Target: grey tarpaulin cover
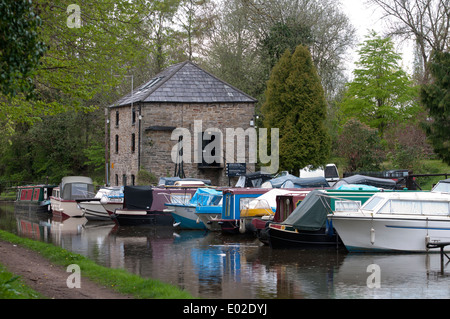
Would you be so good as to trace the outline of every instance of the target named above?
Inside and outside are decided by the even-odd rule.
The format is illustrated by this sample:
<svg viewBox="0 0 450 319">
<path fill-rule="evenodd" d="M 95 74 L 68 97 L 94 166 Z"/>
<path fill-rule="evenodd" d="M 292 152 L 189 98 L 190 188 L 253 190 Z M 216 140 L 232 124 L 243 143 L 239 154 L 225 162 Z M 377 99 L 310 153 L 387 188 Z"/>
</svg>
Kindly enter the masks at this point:
<svg viewBox="0 0 450 319">
<path fill-rule="evenodd" d="M 320 196 L 325 194 L 320 190 L 314 190 L 309 193 L 301 203 L 290 215 L 282 224 L 291 225 L 295 227 L 300 230 L 313 231 L 317 231 L 322 228 L 326 227 L 327 216 L 330 212 L 328 208 L 330 204 L 330 198 L 325 196 Z"/>
</svg>

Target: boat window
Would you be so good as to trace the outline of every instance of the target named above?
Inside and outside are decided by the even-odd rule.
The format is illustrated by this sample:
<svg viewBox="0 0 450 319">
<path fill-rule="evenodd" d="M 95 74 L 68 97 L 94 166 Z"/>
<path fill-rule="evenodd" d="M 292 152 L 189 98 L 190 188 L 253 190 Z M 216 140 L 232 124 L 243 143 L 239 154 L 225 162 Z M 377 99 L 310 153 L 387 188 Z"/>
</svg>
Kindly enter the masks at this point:
<svg viewBox="0 0 450 319">
<path fill-rule="evenodd" d="M 231 202 L 233 197 L 229 194 L 228 193 L 225 197 L 225 215 L 226 217 L 230 217 L 231 213 Z"/>
<path fill-rule="evenodd" d="M 429 215 L 449 215 L 449 204 L 448 202 L 440 201 L 426 201 L 422 202 L 422 214 Z"/>
<path fill-rule="evenodd" d="M 380 209 L 380 213 L 387 214 L 396 214 L 419 215 L 421 214 L 426 215 L 449 215 L 449 203 L 442 201 L 422 201 L 414 200 L 416 201 L 396 200 L 390 200 Z"/>
<path fill-rule="evenodd" d="M 241 209 L 249 208 L 249 203 L 256 198 L 251 197 L 241 197 L 240 200 L 240 204 L 239 211 L 243 210 Z"/>
<path fill-rule="evenodd" d="M 450 193 L 450 183 L 441 181 L 432 189 L 432 192 L 441 192 Z"/>
<path fill-rule="evenodd" d="M 351 201 L 339 200 L 335 202 L 335 211 L 358 211 L 358 210 L 361 206 L 361 201 Z"/>
<path fill-rule="evenodd" d="M 366 203 L 363 207 L 364 210 L 373 210 L 382 200 L 382 198 L 377 196 L 374 196 L 366 202 Z"/>
</svg>

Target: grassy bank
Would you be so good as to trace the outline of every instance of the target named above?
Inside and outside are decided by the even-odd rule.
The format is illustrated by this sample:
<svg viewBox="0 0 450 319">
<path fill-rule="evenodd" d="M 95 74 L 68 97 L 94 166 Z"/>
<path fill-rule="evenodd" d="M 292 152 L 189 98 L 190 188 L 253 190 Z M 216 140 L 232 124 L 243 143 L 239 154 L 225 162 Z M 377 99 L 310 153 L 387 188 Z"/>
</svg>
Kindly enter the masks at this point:
<svg viewBox="0 0 450 319">
<path fill-rule="evenodd" d="M 41 299 L 46 298 L 27 286 L 21 281 L 20 277 L 13 274 L 9 272 L 0 264 L 0 299 Z"/>
<path fill-rule="evenodd" d="M 122 269 L 114 269 L 101 266 L 92 261 L 84 256 L 70 252 L 57 246 L 24 238 L 19 237 L 13 234 L 0 230 L 0 240 L 7 241 L 30 249 L 38 252 L 53 263 L 65 267 L 71 264 L 76 264 L 80 267 L 82 276 L 91 280 L 101 285 L 110 287 L 116 291 L 125 294 L 134 296 L 137 299 L 189 299 L 194 298 L 187 292 L 182 290 L 177 287 L 151 279 L 146 279 L 128 272 Z M 11 274 L 6 273 L 0 268 L 0 277 L 3 273 L 3 288 L 7 281 L 12 279 Z M 16 284 L 20 286 L 14 288 L 20 288 L 21 283 L 14 280 L 10 283 L 6 283 L 6 285 Z M 28 293 L 29 298 L 38 298 L 43 296 L 36 295 Z M 2 279 L 0 278 L 0 298 L 2 298 L 1 293 Z"/>
</svg>

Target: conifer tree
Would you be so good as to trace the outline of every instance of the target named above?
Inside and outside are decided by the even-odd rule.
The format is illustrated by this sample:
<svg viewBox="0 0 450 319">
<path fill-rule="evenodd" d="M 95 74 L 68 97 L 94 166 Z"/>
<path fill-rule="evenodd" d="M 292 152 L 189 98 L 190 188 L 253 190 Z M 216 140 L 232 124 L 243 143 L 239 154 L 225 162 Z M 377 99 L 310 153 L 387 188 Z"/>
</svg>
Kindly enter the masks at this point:
<svg viewBox="0 0 450 319">
<path fill-rule="evenodd" d="M 444 162 L 450 165 L 450 89 L 450 52 L 445 52 L 435 51 L 429 67 L 431 72 L 432 80 L 430 84 L 422 86 L 421 91 L 421 102 L 428 111 L 431 119 L 426 125 L 426 133 L 433 146 L 435 152 L 442 158 Z"/>
<path fill-rule="evenodd" d="M 324 125 L 326 117 L 326 102 L 322 85 L 308 49 L 300 44 L 293 54 L 287 49 L 273 69 L 266 90 L 266 102 L 262 107 L 263 123 L 266 128 L 279 128 L 280 138 L 279 150 L 280 158 L 280 170 L 287 170 L 297 176 L 300 169 L 308 165 L 319 166 L 325 164 L 330 152 L 330 138 Z"/>
</svg>

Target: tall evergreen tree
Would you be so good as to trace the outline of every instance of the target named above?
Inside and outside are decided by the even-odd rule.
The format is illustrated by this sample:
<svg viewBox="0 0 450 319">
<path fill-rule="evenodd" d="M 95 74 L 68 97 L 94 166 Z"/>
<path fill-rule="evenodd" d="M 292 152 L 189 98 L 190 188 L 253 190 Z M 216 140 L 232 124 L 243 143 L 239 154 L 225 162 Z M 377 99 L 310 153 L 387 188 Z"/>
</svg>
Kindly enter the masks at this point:
<svg viewBox="0 0 450 319">
<path fill-rule="evenodd" d="M 326 117 L 326 103 L 324 91 L 309 51 L 305 46 L 299 45 L 293 54 L 287 49 L 273 69 L 267 86 L 265 103 L 262 107 L 263 121 L 265 128 L 279 128 L 280 134 L 279 152 L 280 156 L 280 169 L 289 171 L 297 175 L 299 170 L 307 165 L 319 166 L 325 164 L 330 152 L 330 138 L 324 125 Z"/>
<path fill-rule="evenodd" d="M 421 91 L 421 102 L 428 111 L 431 119 L 425 126 L 427 135 L 433 146 L 435 152 L 442 158 L 444 162 L 450 165 L 450 78 L 450 53 L 436 51 L 429 66 L 431 72 L 432 80 L 430 84 L 422 86 Z"/>
</svg>

